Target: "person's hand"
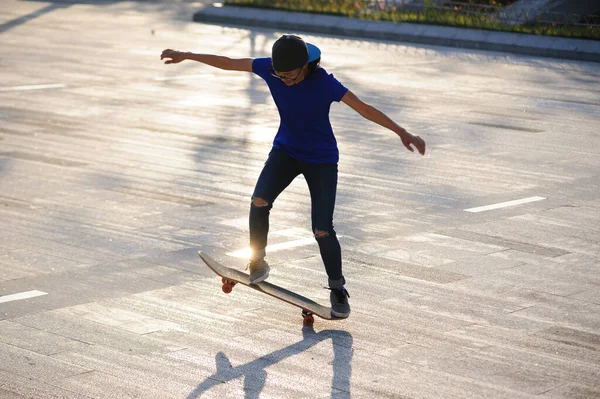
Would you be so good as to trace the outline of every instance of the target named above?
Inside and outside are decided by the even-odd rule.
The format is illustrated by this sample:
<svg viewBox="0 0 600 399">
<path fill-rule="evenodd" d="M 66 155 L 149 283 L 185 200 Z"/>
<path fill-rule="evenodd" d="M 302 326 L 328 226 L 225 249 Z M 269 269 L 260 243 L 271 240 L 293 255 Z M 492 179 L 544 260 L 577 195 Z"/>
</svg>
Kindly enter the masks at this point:
<svg viewBox="0 0 600 399">
<path fill-rule="evenodd" d="M 411 145 L 415 146 L 420 154 L 425 155 L 426 145 L 424 140 L 418 136 L 413 135 L 407 132 L 403 133 L 405 134 L 400 135 L 401 140 L 404 145 L 409 151 L 414 152 L 414 150 Z"/>
<path fill-rule="evenodd" d="M 186 59 L 186 53 L 174 50 L 168 49 L 167 49 L 162 52 L 161 56 L 161 60 L 165 59 L 165 58 L 169 59 L 164 62 L 166 64 L 171 64 L 178 63 Z"/>
</svg>

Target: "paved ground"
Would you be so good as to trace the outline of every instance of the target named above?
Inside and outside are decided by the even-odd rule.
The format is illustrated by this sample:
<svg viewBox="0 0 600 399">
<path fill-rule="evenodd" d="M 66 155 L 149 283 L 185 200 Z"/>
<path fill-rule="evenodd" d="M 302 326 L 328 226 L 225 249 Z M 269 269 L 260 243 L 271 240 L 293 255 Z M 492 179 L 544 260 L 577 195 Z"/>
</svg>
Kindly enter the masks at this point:
<svg viewBox="0 0 600 399">
<path fill-rule="evenodd" d="M 163 65 L 157 56 L 167 47 L 243 56 L 266 56 L 279 31 L 219 27 L 188 22 L 196 6 L 189 3 L 103 2 L 92 4 L 47 3 L 6 0 L 0 6 L 0 344 L 0 398 L 284 398 L 589 398 L 600 397 L 599 166 L 600 64 L 530 58 L 501 54 L 304 35 L 323 49 L 323 65 L 363 98 L 429 142 L 425 158 L 406 152 L 393 134 L 366 121 L 342 104 L 333 106 L 332 117 L 342 154 L 336 225 L 342 243 L 353 314 L 346 322 L 316 321 L 314 329 L 302 328 L 300 311 L 240 286 L 230 295 L 221 294 L 219 280 L 202 267 L 195 252 L 201 249 L 234 266 L 243 267 L 245 258 L 235 256 L 246 247 L 249 197 L 279 121 L 264 82 L 250 74 L 221 72 L 198 64 Z M 272 281 L 326 303 L 325 276 L 310 230 L 307 188 L 299 178 L 278 201 L 272 214 Z M 486 206 L 520 200 L 499 208 Z"/>
</svg>

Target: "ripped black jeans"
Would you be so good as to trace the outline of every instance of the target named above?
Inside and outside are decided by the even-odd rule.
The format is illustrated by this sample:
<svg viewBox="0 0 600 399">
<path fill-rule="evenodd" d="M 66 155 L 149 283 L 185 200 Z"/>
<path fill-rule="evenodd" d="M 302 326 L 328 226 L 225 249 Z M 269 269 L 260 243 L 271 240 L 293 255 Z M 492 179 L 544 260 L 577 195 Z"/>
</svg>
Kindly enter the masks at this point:
<svg viewBox="0 0 600 399">
<path fill-rule="evenodd" d="M 322 259 L 328 276 L 330 280 L 343 280 L 342 269 L 341 248 L 333 226 L 333 217 L 336 195 L 338 169 L 336 164 L 314 164 L 301 162 L 289 156 L 281 150 L 272 149 L 258 180 L 253 194 L 249 220 L 250 234 L 250 246 L 254 253 L 263 254 L 266 247 L 269 228 L 269 214 L 274 202 L 279 195 L 299 174 L 303 175 L 308 185 L 311 197 L 311 208 L 312 230 L 318 243 Z M 254 201 L 259 198 L 267 202 L 267 206 L 257 206 Z"/>
</svg>

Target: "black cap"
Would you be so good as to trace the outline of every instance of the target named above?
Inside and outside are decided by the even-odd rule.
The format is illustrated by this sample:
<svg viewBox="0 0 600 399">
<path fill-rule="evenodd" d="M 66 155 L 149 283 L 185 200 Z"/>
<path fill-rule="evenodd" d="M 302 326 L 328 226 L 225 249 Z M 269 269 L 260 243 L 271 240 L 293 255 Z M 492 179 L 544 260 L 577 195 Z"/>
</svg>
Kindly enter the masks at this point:
<svg viewBox="0 0 600 399">
<path fill-rule="evenodd" d="M 278 72 L 287 72 L 303 67 L 308 61 L 308 49 L 306 43 L 299 36 L 291 35 L 284 35 L 277 40 L 273 45 L 272 50 L 272 55 L 273 69 Z"/>
</svg>

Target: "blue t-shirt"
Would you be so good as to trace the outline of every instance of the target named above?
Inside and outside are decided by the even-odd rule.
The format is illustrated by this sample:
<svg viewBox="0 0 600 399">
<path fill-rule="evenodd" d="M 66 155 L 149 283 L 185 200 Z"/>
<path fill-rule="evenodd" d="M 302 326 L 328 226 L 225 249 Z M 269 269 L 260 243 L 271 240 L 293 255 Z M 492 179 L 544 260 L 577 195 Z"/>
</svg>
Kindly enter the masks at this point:
<svg viewBox="0 0 600 399">
<path fill-rule="evenodd" d="M 298 84 L 287 86 L 279 79 L 271 75 L 273 71 L 271 57 L 253 59 L 253 72 L 265 80 L 269 88 L 280 115 L 280 125 L 273 143 L 273 148 L 282 150 L 295 159 L 309 163 L 337 163 L 339 159 L 337 144 L 329 118 L 330 105 L 334 101 L 339 102 L 348 90 L 332 74 L 328 74 L 325 69 L 319 67 L 311 74 Z"/>
</svg>

